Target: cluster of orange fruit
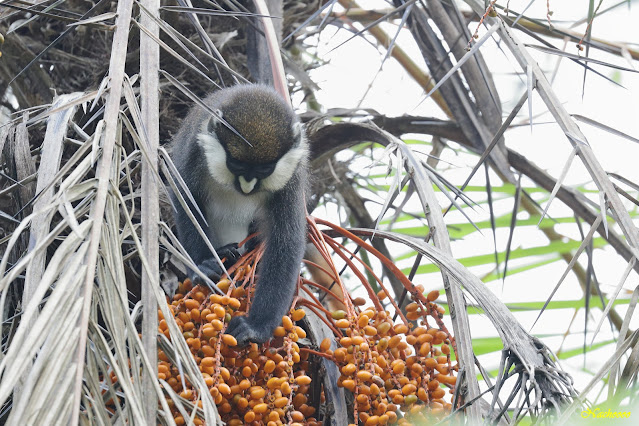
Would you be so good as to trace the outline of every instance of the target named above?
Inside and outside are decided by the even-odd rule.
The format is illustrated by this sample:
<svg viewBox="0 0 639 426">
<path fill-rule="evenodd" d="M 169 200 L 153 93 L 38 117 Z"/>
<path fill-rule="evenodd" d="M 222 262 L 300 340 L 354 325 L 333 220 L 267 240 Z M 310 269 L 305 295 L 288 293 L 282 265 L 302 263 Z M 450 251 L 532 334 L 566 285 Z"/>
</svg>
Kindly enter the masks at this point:
<svg viewBox="0 0 639 426">
<path fill-rule="evenodd" d="M 303 309 L 293 310 L 274 331 L 274 339 L 262 346 L 254 344 L 238 349 L 236 339 L 223 332 L 232 317 L 246 312 L 250 297 L 243 287 L 231 289 L 229 280 L 223 280 L 217 285 L 226 295 L 212 293 L 204 286 L 193 286 L 189 280 L 184 280 L 170 304 L 170 309 L 198 365 L 223 421 L 230 425 L 319 425 L 316 410 L 325 399 L 323 391 L 318 401 L 310 401 L 310 359 L 319 355 L 333 360 L 342 372 L 338 384 L 355 394 L 354 414 L 365 425 L 402 424 L 420 420 L 426 415 L 440 416 L 450 411 L 451 405 L 446 400 L 446 387 L 453 391 L 456 379 L 450 357 L 450 338 L 447 332 L 427 326 L 410 327 L 402 323 L 395 325 L 387 311 L 355 308 L 350 315 L 343 311 L 333 311 L 333 324 L 343 332 L 338 347 L 332 352 L 330 338 L 322 341 L 318 350 L 300 348 L 297 342 L 307 334 L 296 322 L 306 316 Z M 167 382 L 179 396 L 197 405 L 202 403 L 192 386 L 180 377 L 178 369 L 164 352 L 159 351 L 159 377 Z M 428 306 L 409 304 L 408 318 L 425 321 L 427 314 L 441 315 L 442 309 L 433 303 L 438 293 L 428 294 Z M 185 420 L 173 401 L 168 402 L 177 425 L 184 424 Z M 159 332 L 170 338 L 167 324 L 160 311 Z M 203 424 L 202 419 L 196 418 L 195 424 Z"/>
<path fill-rule="evenodd" d="M 180 285 L 170 305 L 176 321 L 200 369 L 221 417 L 230 426 L 246 424 L 264 424 L 270 426 L 293 424 L 320 425 L 313 416 L 316 408 L 307 404 L 311 378 L 305 374 L 309 370 L 308 354 L 300 350 L 297 340 L 306 336 L 305 330 L 293 323 L 305 317 L 305 311 L 298 309 L 283 317 L 282 325 L 274 331 L 274 338 L 269 344 L 259 347 L 255 343 L 245 348 L 237 348 L 235 337 L 223 333 L 232 317 L 247 311 L 248 298 L 244 288 L 239 287 L 229 291 L 230 281 L 222 280 L 217 286 L 228 295 L 213 294 L 204 286 L 193 286 L 188 279 Z M 201 405 L 197 394 L 187 381 L 185 390 L 177 368 L 161 350 L 159 356 L 159 377 L 164 379 L 181 397 Z M 177 425 L 184 424 L 185 420 L 173 403 L 169 402 Z M 169 337 L 168 326 L 160 311 L 159 331 Z M 202 424 L 201 419 L 195 418 L 195 424 Z"/>
<path fill-rule="evenodd" d="M 456 383 L 455 371 L 457 367 L 452 365 L 450 335 L 445 331 L 427 325 L 426 316 L 441 316 L 444 309 L 434 304 L 440 292 L 434 291 L 428 294 L 426 307 L 414 302 L 407 306 L 407 318 L 414 320 L 420 319 L 423 324 L 416 327 L 404 323 L 394 324 L 388 311 L 366 308 L 349 319 L 344 311 L 333 312 L 333 319 L 344 335 L 339 341 L 339 347 L 331 352 L 329 339 L 325 339 L 320 346 L 320 350 L 333 358 L 341 373 L 338 384 L 355 394 L 355 409 L 361 423 L 366 425 L 405 424 L 415 421 L 421 424 L 427 416 L 441 417 L 450 412 L 452 405 L 445 399 L 447 387 L 452 394 Z M 398 408 L 405 415 L 398 420 Z M 377 296 L 383 298 L 381 293 Z"/>
</svg>

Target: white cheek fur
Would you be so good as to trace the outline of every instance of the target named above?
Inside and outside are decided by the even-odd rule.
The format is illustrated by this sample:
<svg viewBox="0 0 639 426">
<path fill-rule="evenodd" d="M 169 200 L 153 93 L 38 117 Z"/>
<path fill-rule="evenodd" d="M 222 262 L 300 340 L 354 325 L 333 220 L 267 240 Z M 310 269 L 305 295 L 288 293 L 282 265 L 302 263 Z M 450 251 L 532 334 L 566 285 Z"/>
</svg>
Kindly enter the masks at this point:
<svg viewBox="0 0 639 426">
<path fill-rule="evenodd" d="M 232 186 L 235 178 L 233 174 L 228 169 L 226 165 L 226 152 L 214 135 L 202 132 L 197 135 L 198 142 L 204 153 L 209 171 L 214 180 L 223 185 L 228 185 Z"/>
<path fill-rule="evenodd" d="M 283 188 L 290 179 L 298 166 L 301 162 L 306 162 L 308 151 L 306 140 L 303 138 L 298 146 L 290 150 L 283 156 L 279 159 L 272 174 L 263 180 L 261 184 L 263 189 L 270 191 L 277 191 Z"/>
</svg>

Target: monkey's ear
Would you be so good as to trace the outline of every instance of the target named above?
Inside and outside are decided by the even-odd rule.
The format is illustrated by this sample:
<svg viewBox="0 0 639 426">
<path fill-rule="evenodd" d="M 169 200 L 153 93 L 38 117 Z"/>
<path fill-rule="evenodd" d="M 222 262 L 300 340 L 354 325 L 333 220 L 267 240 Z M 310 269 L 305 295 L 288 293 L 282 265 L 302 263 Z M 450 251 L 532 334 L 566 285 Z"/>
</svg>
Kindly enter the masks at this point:
<svg viewBox="0 0 639 426">
<path fill-rule="evenodd" d="M 223 114 L 221 110 L 219 109 L 215 109 L 213 110 L 215 114 L 211 116 L 209 120 L 207 125 L 207 129 L 208 133 L 213 134 L 223 118 Z"/>
<path fill-rule="evenodd" d="M 301 139 L 303 134 L 303 125 L 300 121 L 296 120 L 295 120 L 292 125 L 293 137 L 295 141 L 295 143 L 297 143 L 302 140 Z"/>
</svg>

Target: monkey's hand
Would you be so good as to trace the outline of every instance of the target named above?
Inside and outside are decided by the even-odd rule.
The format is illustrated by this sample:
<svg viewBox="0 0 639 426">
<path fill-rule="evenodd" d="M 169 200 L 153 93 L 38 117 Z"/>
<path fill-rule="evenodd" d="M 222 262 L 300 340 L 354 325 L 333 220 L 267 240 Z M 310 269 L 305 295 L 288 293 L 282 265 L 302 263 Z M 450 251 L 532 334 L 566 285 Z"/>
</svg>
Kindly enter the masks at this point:
<svg viewBox="0 0 639 426">
<path fill-rule="evenodd" d="M 237 243 L 231 243 L 216 249 L 216 252 L 221 259 L 225 259 L 224 263 L 225 267 L 229 267 L 237 261 L 241 255 L 239 251 Z"/>
<path fill-rule="evenodd" d="M 236 338 L 239 347 L 245 346 L 251 342 L 260 344 L 265 342 L 271 338 L 275 327 L 268 324 L 269 323 L 252 321 L 248 316 L 239 316 L 232 319 L 226 331 L 227 334 L 231 334 Z"/>
<path fill-rule="evenodd" d="M 213 281 L 217 282 L 223 274 L 223 269 L 215 258 L 211 258 L 204 261 L 197 266 L 203 274 Z M 191 275 L 191 280 L 195 285 L 204 284 L 204 283 L 200 275 L 193 271 Z"/>
<path fill-rule="evenodd" d="M 262 239 L 259 235 L 254 237 L 247 241 L 245 245 L 244 245 L 246 252 L 250 252 L 257 248 L 262 242 Z"/>
<path fill-rule="evenodd" d="M 215 258 L 209 258 L 198 265 L 198 267 L 207 277 L 213 281 L 218 281 L 224 273 L 223 269 Z M 234 264 L 239 259 L 240 255 L 237 244 L 233 243 L 224 246 L 216 250 L 217 253 L 220 259 L 224 259 L 224 267 L 227 268 Z M 193 271 L 191 279 L 194 284 L 203 284 L 201 277 Z"/>
</svg>

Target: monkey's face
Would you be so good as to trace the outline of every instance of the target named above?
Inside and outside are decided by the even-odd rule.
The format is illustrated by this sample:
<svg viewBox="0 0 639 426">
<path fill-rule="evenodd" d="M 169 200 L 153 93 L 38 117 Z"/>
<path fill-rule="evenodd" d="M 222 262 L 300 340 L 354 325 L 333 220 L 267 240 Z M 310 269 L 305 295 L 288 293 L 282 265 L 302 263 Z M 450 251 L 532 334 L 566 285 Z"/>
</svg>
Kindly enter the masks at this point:
<svg viewBox="0 0 639 426">
<path fill-rule="evenodd" d="M 210 117 L 203 125 L 197 141 L 205 153 L 209 171 L 214 180 L 220 184 L 233 187 L 240 193 L 248 195 L 261 191 L 277 191 L 283 188 L 290 179 L 300 163 L 306 161 L 308 151 L 302 127 L 291 108 L 272 90 L 259 86 L 239 86 L 230 91 L 233 96 L 227 96 L 215 111 L 217 115 Z"/>
</svg>

